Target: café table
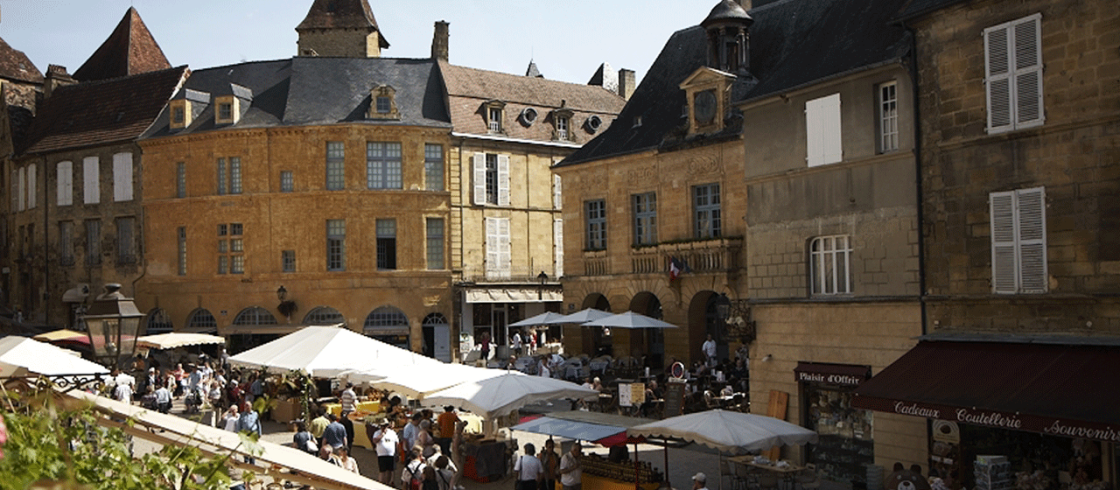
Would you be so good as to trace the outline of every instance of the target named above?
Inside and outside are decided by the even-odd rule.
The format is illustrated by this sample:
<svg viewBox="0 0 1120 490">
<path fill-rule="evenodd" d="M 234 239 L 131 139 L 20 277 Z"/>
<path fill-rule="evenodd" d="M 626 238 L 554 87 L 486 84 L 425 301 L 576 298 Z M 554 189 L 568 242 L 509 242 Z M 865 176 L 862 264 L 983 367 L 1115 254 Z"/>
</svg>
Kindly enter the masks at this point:
<svg viewBox="0 0 1120 490">
<path fill-rule="evenodd" d="M 792 464 L 788 464 L 780 466 L 775 462 L 760 462 L 755 460 L 756 456 L 751 455 L 737 456 L 728 458 L 728 460 L 734 464 L 741 464 L 758 472 L 768 472 L 773 474 L 779 478 L 779 487 L 783 481 L 790 490 L 794 489 L 796 481 L 796 475 L 804 469 L 804 467 Z"/>
</svg>

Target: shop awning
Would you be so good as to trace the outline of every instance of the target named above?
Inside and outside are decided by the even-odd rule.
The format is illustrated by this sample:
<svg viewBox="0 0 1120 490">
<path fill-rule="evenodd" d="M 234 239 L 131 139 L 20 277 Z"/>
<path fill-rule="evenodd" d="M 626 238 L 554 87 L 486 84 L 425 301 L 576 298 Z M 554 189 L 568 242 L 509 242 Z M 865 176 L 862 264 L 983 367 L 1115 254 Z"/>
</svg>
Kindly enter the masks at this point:
<svg viewBox="0 0 1120 490">
<path fill-rule="evenodd" d="M 465 289 L 465 302 L 470 303 L 527 303 L 550 302 L 563 302 L 563 292 L 553 288 L 523 287 L 477 287 Z"/>
<path fill-rule="evenodd" d="M 1115 389 L 1120 373 L 1120 346 L 998 342 L 992 341 L 935 341 L 925 340 L 855 390 L 852 405 L 861 408 L 1005 429 L 1030 431 L 1054 435 L 1120 442 L 1120 390 Z"/>
</svg>

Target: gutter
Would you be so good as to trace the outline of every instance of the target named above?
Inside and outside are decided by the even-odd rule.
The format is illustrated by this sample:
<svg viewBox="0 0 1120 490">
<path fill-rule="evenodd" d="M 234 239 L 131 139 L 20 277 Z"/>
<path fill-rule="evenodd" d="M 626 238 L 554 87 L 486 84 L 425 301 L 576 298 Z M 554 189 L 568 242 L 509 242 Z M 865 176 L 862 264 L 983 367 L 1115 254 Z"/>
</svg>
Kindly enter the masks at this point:
<svg viewBox="0 0 1120 490">
<path fill-rule="evenodd" d="M 496 136 L 454 132 L 450 136 L 458 138 L 480 140 L 534 145 L 539 146 L 554 147 L 572 149 L 579 149 L 582 145 L 569 142 L 557 142 L 521 139 Z"/>
</svg>

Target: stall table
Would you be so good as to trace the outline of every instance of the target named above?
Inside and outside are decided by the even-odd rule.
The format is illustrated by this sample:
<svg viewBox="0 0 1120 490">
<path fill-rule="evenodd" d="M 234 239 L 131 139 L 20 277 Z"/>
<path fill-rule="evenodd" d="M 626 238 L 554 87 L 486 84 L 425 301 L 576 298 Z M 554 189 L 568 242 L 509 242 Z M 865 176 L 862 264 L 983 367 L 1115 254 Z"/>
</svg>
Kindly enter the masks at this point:
<svg viewBox="0 0 1120 490">
<path fill-rule="evenodd" d="M 791 489 L 795 487 L 796 475 L 806 468 L 791 464 L 780 468 L 775 462 L 761 463 L 755 461 L 755 456 L 749 455 L 728 458 L 728 460 L 734 464 L 741 464 L 750 467 L 757 471 L 763 471 L 773 473 Z"/>
<path fill-rule="evenodd" d="M 356 412 L 373 413 L 380 413 L 380 401 L 361 401 L 356 404 Z M 330 403 L 322 406 L 330 413 L 333 413 L 336 417 L 341 415 L 341 403 Z"/>
<path fill-rule="evenodd" d="M 464 441 L 462 448 L 465 458 L 463 470 L 463 476 L 472 480 L 483 483 L 495 481 L 504 477 L 512 468 L 507 468 L 508 464 L 507 454 L 518 447 L 516 439 L 485 439 L 472 442 Z"/>
</svg>

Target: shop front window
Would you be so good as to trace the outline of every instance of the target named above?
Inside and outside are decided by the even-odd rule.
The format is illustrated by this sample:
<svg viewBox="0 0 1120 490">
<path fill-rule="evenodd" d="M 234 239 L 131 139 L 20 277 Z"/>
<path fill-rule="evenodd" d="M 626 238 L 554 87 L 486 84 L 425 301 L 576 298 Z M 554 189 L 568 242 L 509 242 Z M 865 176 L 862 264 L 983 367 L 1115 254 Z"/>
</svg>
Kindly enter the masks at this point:
<svg viewBox="0 0 1120 490">
<path fill-rule="evenodd" d="M 853 387 L 844 387 L 818 383 L 804 383 L 807 416 L 805 425 L 819 434 L 819 443 L 809 445 L 807 461 L 815 464 L 823 479 L 867 488 L 867 465 L 874 465 L 873 422 L 873 412 L 851 407 Z"/>
</svg>

